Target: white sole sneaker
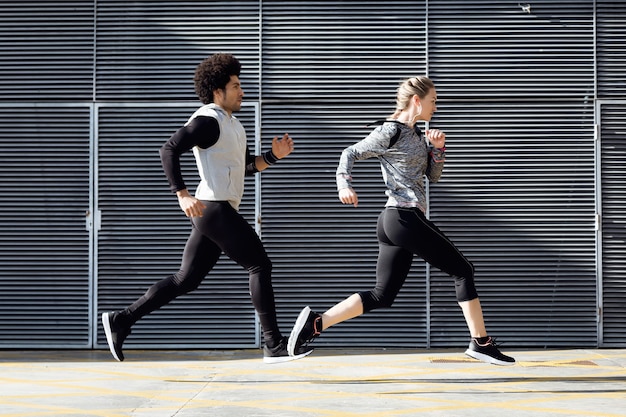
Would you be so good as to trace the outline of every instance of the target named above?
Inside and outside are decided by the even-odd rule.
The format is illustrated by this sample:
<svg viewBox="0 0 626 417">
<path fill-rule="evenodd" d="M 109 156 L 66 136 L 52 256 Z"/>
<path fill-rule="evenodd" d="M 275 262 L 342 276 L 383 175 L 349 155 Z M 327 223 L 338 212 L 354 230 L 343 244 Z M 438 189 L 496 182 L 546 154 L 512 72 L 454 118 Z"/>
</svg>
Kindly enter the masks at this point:
<svg viewBox="0 0 626 417">
<path fill-rule="evenodd" d="M 112 333 L 111 325 L 110 324 L 109 313 L 102 313 L 102 322 L 107 341 L 110 350 L 113 356 L 117 361 L 121 361 L 119 357 L 117 355 L 113 346 Z"/>
<path fill-rule="evenodd" d="M 469 349 L 468 348 L 465 352 L 466 355 L 474 359 L 491 364 L 495 365 L 504 366 L 510 366 L 515 365 L 516 362 L 510 362 L 502 361 L 485 354 Z"/>
<path fill-rule="evenodd" d="M 310 307 L 307 306 L 303 308 L 298 317 L 291 332 L 288 340 L 287 349 L 288 354 L 293 357 L 295 353 L 295 347 L 298 336 L 302 330 L 306 323 L 308 318 L 311 311 Z"/>
<path fill-rule="evenodd" d="M 308 355 L 313 352 L 313 349 L 298 355 L 293 356 L 282 356 L 274 357 L 266 356 L 263 358 L 263 362 L 267 364 L 272 364 L 288 362 L 300 359 Z"/>
</svg>

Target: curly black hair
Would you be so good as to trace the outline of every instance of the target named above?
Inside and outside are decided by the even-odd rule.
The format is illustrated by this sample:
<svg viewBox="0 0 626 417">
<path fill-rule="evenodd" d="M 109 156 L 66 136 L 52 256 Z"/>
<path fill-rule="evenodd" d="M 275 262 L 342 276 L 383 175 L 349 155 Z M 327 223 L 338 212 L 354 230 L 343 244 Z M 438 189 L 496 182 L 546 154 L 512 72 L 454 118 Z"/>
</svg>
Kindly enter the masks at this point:
<svg viewBox="0 0 626 417">
<path fill-rule="evenodd" d="M 239 77 L 241 69 L 241 63 L 231 54 L 221 53 L 217 53 L 205 59 L 197 66 L 194 77 L 195 91 L 202 103 L 207 104 L 214 102 L 213 92 L 218 89 L 224 89 L 229 80 L 232 75 Z"/>
</svg>

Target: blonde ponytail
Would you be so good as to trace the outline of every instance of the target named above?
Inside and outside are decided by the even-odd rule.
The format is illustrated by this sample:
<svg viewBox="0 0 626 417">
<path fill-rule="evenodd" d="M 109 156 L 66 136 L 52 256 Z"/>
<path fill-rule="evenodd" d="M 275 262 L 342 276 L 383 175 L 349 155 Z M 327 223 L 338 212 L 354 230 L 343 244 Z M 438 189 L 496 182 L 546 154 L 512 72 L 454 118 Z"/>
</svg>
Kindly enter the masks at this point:
<svg viewBox="0 0 626 417">
<path fill-rule="evenodd" d="M 397 90 L 396 101 L 396 107 L 394 113 L 389 117 L 392 119 L 397 119 L 401 111 L 407 108 L 413 95 L 418 95 L 421 99 L 425 97 L 434 86 L 434 83 L 427 77 L 423 76 L 419 76 L 406 79 L 400 84 Z"/>
</svg>

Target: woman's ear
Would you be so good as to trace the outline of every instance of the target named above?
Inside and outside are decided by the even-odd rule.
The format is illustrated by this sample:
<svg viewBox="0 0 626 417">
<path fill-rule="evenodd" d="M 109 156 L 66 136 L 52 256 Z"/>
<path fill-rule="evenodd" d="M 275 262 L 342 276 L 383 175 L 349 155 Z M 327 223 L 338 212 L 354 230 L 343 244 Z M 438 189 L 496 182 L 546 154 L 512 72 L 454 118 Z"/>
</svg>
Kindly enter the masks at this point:
<svg viewBox="0 0 626 417">
<path fill-rule="evenodd" d="M 421 115 L 422 109 L 421 100 L 418 95 L 414 95 L 412 99 L 413 99 L 414 104 L 417 111 L 416 113 L 417 115 Z"/>
</svg>

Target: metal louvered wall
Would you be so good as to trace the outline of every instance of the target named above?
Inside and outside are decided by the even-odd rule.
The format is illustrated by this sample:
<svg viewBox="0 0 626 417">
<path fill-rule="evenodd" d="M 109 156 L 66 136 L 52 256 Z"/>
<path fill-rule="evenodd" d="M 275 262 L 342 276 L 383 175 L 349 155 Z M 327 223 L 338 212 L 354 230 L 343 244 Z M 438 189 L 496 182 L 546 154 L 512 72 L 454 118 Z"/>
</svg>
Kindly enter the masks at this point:
<svg viewBox="0 0 626 417">
<path fill-rule="evenodd" d="M 596 294 L 594 156 L 594 28 L 593 3 L 548 1 L 532 4 L 528 14 L 515 2 L 464 2 L 430 1 L 429 6 L 429 73 L 438 87 L 439 109 L 430 125 L 446 130 L 448 154 L 442 181 L 431 188 L 431 216 L 475 265 L 477 286 L 483 307 L 488 331 L 517 346 L 535 346 L 539 343 L 549 346 L 596 345 L 597 327 Z M 432 344 L 438 346 L 458 343 L 466 337 L 467 330 L 461 316 L 450 308 L 454 300 L 449 278 L 433 270 L 432 283 Z"/>
<path fill-rule="evenodd" d="M 90 208 L 89 180 L 90 158 L 89 130 L 90 110 L 89 106 L 35 105 L 16 103 L 6 106 L 4 102 L 0 106 L 0 207 L 0 330 L 3 336 L 0 342 L 0 347 L 89 347 L 90 312 L 92 287 L 89 279 L 90 263 L 90 233 L 86 230 L 85 217 Z"/>
<path fill-rule="evenodd" d="M 597 55 L 598 99 L 626 98 L 626 73 L 625 69 L 626 46 L 623 41 L 626 36 L 626 4 L 622 1 L 609 1 L 597 0 L 596 5 L 596 21 Z"/>
<path fill-rule="evenodd" d="M 598 200 L 601 230 L 600 254 L 601 287 L 599 293 L 601 331 L 600 344 L 604 346 L 626 346 L 626 270 L 624 266 L 626 257 L 626 221 L 624 208 L 626 204 L 626 175 L 624 169 L 626 161 L 626 149 L 625 145 L 626 129 L 626 46 L 622 40 L 626 37 L 626 8 L 623 2 L 607 1 L 598 1 L 597 6 L 598 98 L 600 98 L 596 107 L 596 120 L 599 126 L 597 161 L 600 167 L 597 187 L 599 191 Z"/>
<path fill-rule="evenodd" d="M 4 1 L 0 3 L 0 181 L 0 338 L 0 347 L 12 348 L 53 347 L 90 347 L 90 326 L 92 302 L 92 284 L 90 280 L 90 235 L 85 226 L 86 213 L 90 210 L 90 132 L 91 109 L 88 101 L 92 101 L 93 46 L 93 1 L 34 2 Z"/>
<path fill-rule="evenodd" d="M 626 266 L 624 262 L 626 255 L 626 175 L 626 140 L 626 100 L 620 101 L 599 101 L 600 130 L 599 151 L 601 170 L 601 218 L 602 234 L 601 251 L 602 285 L 601 290 L 602 310 L 602 344 L 606 346 L 623 346 L 626 339 Z"/>
<path fill-rule="evenodd" d="M 241 80 L 246 89 L 246 99 L 253 102 L 258 95 L 259 64 L 259 1 L 237 1 L 183 2 L 168 0 L 140 0 L 131 2 L 116 0 L 98 0 L 95 17 L 97 30 L 96 59 L 96 94 L 98 100 L 129 101 L 157 100 L 161 101 L 184 100 L 196 100 L 193 87 L 193 72 L 200 61 L 215 52 L 229 52 L 235 54 L 242 62 L 244 69 Z"/>
<path fill-rule="evenodd" d="M 1 101 L 34 102 L 65 100 L 70 101 L 92 101 L 93 81 L 94 23 L 94 1 L 66 0 L 68 1 L 42 1 L 38 2 L 4 1 L 0 2 L 0 46 L 2 64 L 0 68 Z"/>
<path fill-rule="evenodd" d="M 359 208 L 339 204 L 333 178 L 341 150 L 367 135 L 370 123 L 393 112 L 396 85 L 406 77 L 428 73 L 438 87 L 438 111 L 430 124 L 447 132 L 448 157 L 441 182 L 430 187 L 430 216 L 473 262 L 488 329 L 510 347 L 625 346 L 621 216 L 620 140 L 622 136 L 626 77 L 623 40 L 626 30 L 624 2 L 590 0 L 530 2 L 530 11 L 517 1 L 257 1 L 178 2 L 173 0 L 4 2 L 0 3 L 0 173 L 0 313 L 1 347 L 106 347 L 99 320 L 100 313 L 132 303 L 152 283 L 176 271 L 189 228 L 159 166 L 158 148 L 196 109 L 192 72 L 203 58 L 218 51 L 233 52 L 242 62 L 246 106 L 238 116 L 246 128 L 251 145 L 268 149 L 271 138 L 288 131 L 297 143 L 295 153 L 247 183 L 242 213 L 258 226 L 273 264 L 279 323 L 285 335 L 304 304 L 321 311 L 354 292 L 373 287 L 377 249 L 374 224 L 386 200 L 378 162 L 358 161 L 353 175 L 360 199 Z M 140 320 L 126 347 L 253 347 L 260 343 L 244 270 L 225 257 L 197 291 Z M 319 346 L 462 347 L 467 341 L 467 330 L 455 301 L 452 279 L 417 260 L 394 306 L 332 327 L 315 344 Z M 185 177 L 191 189 L 196 183 L 192 154 L 184 160 Z M 601 230 L 596 232 L 596 210 L 602 208 Z M 601 124 L 596 143 L 593 124 Z"/>
<path fill-rule="evenodd" d="M 375 231 L 376 219 L 386 200 L 380 177 L 380 168 L 376 161 L 363 161 L 357 165 L 354 175 L 360 199 L 358 208 L 342 206 L 336 197 L 335 172 L 341 150 L 362 138 L 370 129 L 367 124 L 385 117 L 394 111 L 394 92 L 400 79 L 426 71 L 425 3 L 412 1 L 368 1 L 338 2 L 264 1 L 262 36 L 262 129 L 264 137 L 289 132 L 295 140 L 296 150 L 293 155 L 262 175 L 262 236 L 274 264 L 274 279 L 280 324 L 288 331 L 301 308 L 308 304 L 315 310 L 323 310 L 356 291 L 373 287 L 377 248 Z M 424 264 L 416 260 L 414 269 L 393 308 L 375 312 L 329 329 L 315 344 L 321 346 L 359 345 L 364 346 L 385 346 L 424 346 L 427 342 L 427 297 Z"/>
<path fill-rule="evenodd" d="M 97 255 L 98 307 L 103 312 L 127 306 L 141 296 L 150 285 L 179 270 L 183 247 L 191 229 L 190 222 L 181 212 L 175 196 L 170 191 L 161 167 L 158 151 L 164 141 L 185 122 L 198 106 L 194 104 L 174 103 L 145 104 L 137 103 L 131 105 L 108 103 L 98 107 L 98 189 L 97 204 L 102 219 L 97 242 Z M 134 329 L 125 346 L 130 347 L 253 347 L 258 345 L 258 331 L 248 292 L 248 281 L 244 269 L 223 257 L 203 284 L 191 295 L 178 298 L 169 305 L 145 317 Z M 250 150 L 254 148 L 255 106 L 247 103 L 237 115 L 248 132 Z M 192 191 L 199 179 L 192 154 L 188 153 L 180 159 L 188 188 Z M 250 221 L 254 223 L 254 177 L 246 183 L 245 196 L 239 211 Z M 97 334 L 98 345 L 106 346 L 103 333 L 100 329 Z"/>
<path fill-rule="evenodd" d="M 247 103 L 238 115 L 245 127 L 253 150 L 258 117 L 254 101 L 258 98 L 259 2 L 255 1 L 230 2 L 112 1 L 98 1 L 96 14 L 98 41 L 96 47 L 96 94 L 99 100 L 115 100 L 121 103 L 99 107 L 98 118 L 99 185 L 98 206 L 102 213 L 102 228 L 98 234 L 98 312 L 126 307 L 155 282 L 178 271 L 184 245 L 190 231 L 189 222 L 180 211 L 175 197 L 170 191 L 160 165 L 158 149 L 191 115 L 199 105 L 193 89 L 193 72 L 200 61 L 215 52 L 233 52 L 243 63 L 242 77 Z M 253 347 L 259 345 L 259 333 L 249 296 L 247 274 L 243 268 L 224 257 L 198 290 L 191 295 L 178 298 L 169 305 L 141 320 L 134 328 L 126 343 L 126 347 Z M 248 182 L 240 211 L 250 222 L 254 221 L 254 178 Z M 186 182 L 192 193 L 198 181 L 193 155 L 186 155 Z M 99 323 L 96 336 L 97 346 L 107 346 Z M 141 105 L 147 99 L 153 103 Z"/>
</svg>

